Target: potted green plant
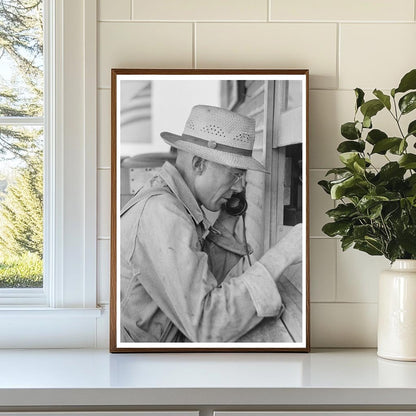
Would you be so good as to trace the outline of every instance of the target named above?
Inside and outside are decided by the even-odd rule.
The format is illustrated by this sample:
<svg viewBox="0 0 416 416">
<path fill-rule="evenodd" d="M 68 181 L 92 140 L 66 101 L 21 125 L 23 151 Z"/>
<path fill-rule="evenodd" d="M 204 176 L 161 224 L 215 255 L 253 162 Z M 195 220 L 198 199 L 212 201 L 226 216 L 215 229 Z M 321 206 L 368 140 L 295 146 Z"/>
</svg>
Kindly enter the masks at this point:
<svg viewBox="0 0 416 416">
<path fill-rule="evenodd" d="M 391 269 L 382 273 L 380 277 L 379 302 L 378 355 L 387 358 L 405 360 L 416 360 L 416 158 L 415 150 L 416 120 L 409 120 L 410 113 L 416 109 L 416 68 L 402 77 L 398 87 L 392 89 L 388 95 L 378 89 L 374 89 L 372 98 L 367 101 L 363 89 L 356 88 L 355 114 L 353 120 L 341 125 L 341 134 L 345 140 L 340 143 L 337 149 L 342 166 L 328 170 L 327 176 L 333 174 L 335 178 L 331 180 L 322 180 L 318 183 L 337 203 L 336 207 L 326 212 L 333 221 L 324 225 L 322 229 L 327 236 L 340 238 L 343 251 L 351 247 L 373 255 L 379 255 L 391 260 Z M 373 126 L 373 118 L 381 111 L 388 112 L 394 121 L 395 131 L 385 132 Z M 385 164 L 375 163 L 375 158 L 385 158 Z"/>
</svg>

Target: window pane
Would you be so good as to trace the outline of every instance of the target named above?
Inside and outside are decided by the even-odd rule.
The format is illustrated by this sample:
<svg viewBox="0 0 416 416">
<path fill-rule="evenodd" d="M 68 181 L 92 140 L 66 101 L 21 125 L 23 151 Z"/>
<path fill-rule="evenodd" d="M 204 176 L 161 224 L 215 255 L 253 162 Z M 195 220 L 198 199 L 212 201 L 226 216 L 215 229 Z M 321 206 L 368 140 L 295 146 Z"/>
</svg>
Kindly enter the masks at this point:
<svg viewBox="0 0 416 416">
<path fill-rule="evenodd" d="M 42 0 L 0 0 L 0 116 L 8 116 L 19 117 L 43 115 L 43 74 L 44 70 L 43 47 L 43 19 Z"/>
<path fill-rule="evenodd" d="M 43 167 L 43 127 L 24 127 L 0 126 L 0 288 L 42 287 L 43 283 Z"/>
</svg>

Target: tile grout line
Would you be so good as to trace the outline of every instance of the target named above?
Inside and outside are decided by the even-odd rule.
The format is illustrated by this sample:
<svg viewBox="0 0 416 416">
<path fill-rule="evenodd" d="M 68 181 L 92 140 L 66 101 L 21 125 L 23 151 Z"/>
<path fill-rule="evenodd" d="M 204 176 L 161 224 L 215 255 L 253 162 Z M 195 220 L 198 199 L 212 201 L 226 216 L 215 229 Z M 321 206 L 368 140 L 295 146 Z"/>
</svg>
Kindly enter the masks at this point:
<svg viewBox="0 0 416 416">
<path fill-rule="evenodd" d="M 233 20 L 229 19 L 220 20 L 220 19 L 201 20 L 183 19 L 185 20 L 173 19 L 136 19 L 132 20 L 128 19 L 98 19 L 97 23 L 177 23 L 209 23 L 213 24 L 218 23 L 254 23 L 252 24 L 261 23 L 294 24 L 304 24 L 308 25 L 323 24 L 333 25 L 338 24 L 371 25 L 380 25 L 391 24 L 404 25 L 402 24 L 414 25 L 414 20 L 396 20 L 398 21 L 380 20 L 376 21 L 370 20 L 367 21 L 363 20 L 347 20 L 343 21 L 337 20 L 282 20 L 254 19 L 250 20 L 238 19 Z M 132 6 L 133 11 L 131 13 L 135 12 Z"/>
<path fill-rule="evenodd" d="M 311 304 L 330 305 L 336 305 L 334 306 L 343 305 L 376 305 L 379 303 L 376 301 L 342 301 L 338 302 L 328 301 L 311 301 Z"/>
<path fill-rule="evenodd" d="M 197 65 L 196 58 L 196 27 L 197 23 L 195 22 L 193 22 L 192 27 L 192 68 L 196 69 L 196 63 Z"/>
<path fill-rule="evenodd" d="M 334 302 L 337 303 L 338 303 L 338 258 L 337 253 L 338 253 L 337 249 L 337 245 L 341 242 L 340 241 L 336 241 L 336 244 L 334 244 L 334 248 L 333 248 L 335 252 L 332 254 L 334 254 L 335 268 L 335 274 L 334 279 L 335 277 L 334 286 Z"/>
<path fill-rule="evenodd" d="M 324 235 L 310 235 L 309 238 L 311 240 L 340 240 L 340 237 L 330 237 L 323 234 Z"/>
<path fill-rule="evenodd" d="M 133 21 L 133 0 L 130 0 L 130 20 Z"/>
<path fill-rule="evenodd" d="M 339 266 L 338 257 L 338 248 L 340 243 L 341 245 L 341 238 L 337 236 L 336 240 L 336 244 L 334 245 L 335 253 L 334 251 L 335 267 L 335 281 L 334 288 L 335 292 L 334 295 L 335 303 L 339 303 L 338 290 L 339 283 L 338 278 L 338 271 L 339 269 L 338 264 Z M 332 201 L 333 206 L 331 207 L 335 209 L 335 201 Z"/>
<path fill-rule="evenodd" d="M 267 22 L 270 22 L 271 20 L 271 0 L 267 0 Z"/>
<path fill-rule="evenodd" d="M 337 83 L 337 90 L 339 89 L 340 85 L 340 73 L 341 61 L 340 63 L 341 55 L 341 43 L 340 45 L 341 39 L 341 32 L 340 34 L 341 28 L 341 24 L 339 23 L 337 23 L 337 33 L 336 37 L 337 45 L 337 53 L 336 57 L 337 61 L 336 63 Z"/>
</svg>

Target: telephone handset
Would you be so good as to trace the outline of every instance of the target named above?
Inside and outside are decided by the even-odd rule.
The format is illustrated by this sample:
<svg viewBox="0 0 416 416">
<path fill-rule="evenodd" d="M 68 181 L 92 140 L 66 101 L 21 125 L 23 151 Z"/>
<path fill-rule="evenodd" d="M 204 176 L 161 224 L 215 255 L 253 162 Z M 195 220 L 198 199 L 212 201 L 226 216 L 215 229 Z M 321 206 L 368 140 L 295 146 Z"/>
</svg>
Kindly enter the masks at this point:
<svg viewBox="0 0 416 416">
<path fill-rule="evenodd" d="M 243 191 L 239 193 L 234 193 L 225 205 L 225 211 L 229 214 L 233 216 L 240 216 L 244 214 L 246 212 L 247 208 L 247 202 L 245 198 L 245 191 Z"/>
<path fill-rule="evenodd" d="M 243 234 L 244 242 L 246 253 L 250 267 L 252 265 L 250 257 L 250 252 L 249 247 L 247 242 L 246 231 L 245 218 L 245 214 L 247 210 L 248 205 L 245 196 L 245 190 L 241 191 L 243 192 L 238 193 L 234 193 L 224 206 L 225 211 L 229 214 L 233 216 L 242 216 L 243 224 Z"/>
</svg>

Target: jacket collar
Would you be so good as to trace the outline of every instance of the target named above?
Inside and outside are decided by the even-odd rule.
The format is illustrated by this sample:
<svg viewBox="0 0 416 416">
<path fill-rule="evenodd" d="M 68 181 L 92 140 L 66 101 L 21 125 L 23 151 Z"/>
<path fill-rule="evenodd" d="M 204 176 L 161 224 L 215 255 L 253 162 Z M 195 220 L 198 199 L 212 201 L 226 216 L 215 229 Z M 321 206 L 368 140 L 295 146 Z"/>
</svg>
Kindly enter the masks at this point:
<svg viewBox="0 0 416 416">
<path fill-rule="evenodd" d="M 188 186 L 176 167 L 168 162 L 165 162 L 160 171 L 160 176 L 175 195 L 183 204 L 194 220 L 196 224 L 202 224 L 207 231 L 211 225 L 206 217 Z"/>
</svg>

